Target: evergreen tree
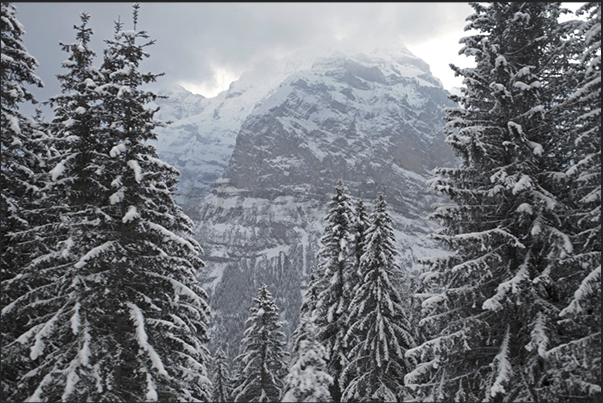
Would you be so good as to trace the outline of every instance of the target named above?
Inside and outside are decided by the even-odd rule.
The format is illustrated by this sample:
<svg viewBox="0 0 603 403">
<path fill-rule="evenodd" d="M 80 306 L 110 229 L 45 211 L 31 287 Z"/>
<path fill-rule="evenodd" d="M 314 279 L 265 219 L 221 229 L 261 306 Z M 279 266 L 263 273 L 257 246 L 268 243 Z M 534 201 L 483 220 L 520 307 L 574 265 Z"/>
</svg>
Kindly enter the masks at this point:
<svg viewBox="0 0 603 403">
<path fill-rule="evenodd" d="M 25 85 L 35 85 L 43 88 L 43 82 L 33 73 L 39 62 L 29 54 L 23 43 L 24 28 L 17 18 L 15 4 L 2 2 L 1 7 L 1 38 L 2 42 L 1 79 L 1 121 L 0 144 L 2 156 L 0 174 L 2 189 L 0 199 L 1 259 L 0 280 L 10 279 L 18 273 L 18 268 L 29 260 L 28 254 L 33 251 L 22 250 L 20 233 L 32 226 L 32 218 L 27 213 L 40 197 L 40 174 L 43 170 L 46 146 L 44 133 L 38 130 L 39 123 L 19 112 L 20 106 L 26 102 L 38 103 Z M 1 298 L 3 307 L 11 300 L 10 293 L 3 292 Z"/>
<path fill-rule="evenodd" d="M 27 216 L 23 217 L 23 203 L 36 198 L 36 176 L 41 170 L 44 145 L 42 141 L 44 135 L 36 129 L 36 122 L 22 114 L 19 110 L 20 105 L 26 102 L 38 103 L 25 85 L 43 86 L 42 80 L 33 73 L 39 62 L 29 54 L 23 42 L 24 28 L 17 18 L 15 4 L 2 2 L 1 7 L 1 38 L 2 42 L 1 79 L 1 123 L 0 144 L 2 154 L 0 176 L 2 187 L 0 210 L 0 219 L 2 242 L 1 256 L 2 262 L 2 280 L 15 276 L 14 268 L 19 266 L 21 255 L 18 251 L 13 250 L 15 233 L 29 227 Z"/>
<path fill-rule="evenodd" d="M 316 336 L 315 311 L 317 295 L 316 280 L 312 272 L 310 284 L 305 293 L 300 311 L 300 317 L 298 326 L 292 335 L 292 359 L 288 374 L 285 379 L 285 393 L 283 397 L 283 402 L 326 402 L 331 401 L 329 388 L 332 383 L 332 378 L 326 371 L 326 350 L 317 340 Z"/>
<path fill-rule="evenodd" d="M 332 378 L 326 371 L 326 364 L 325 360 L 326 354 L 324 347 L 317 341 L 315 335 L 316 329 L 313 318 L 305 316 L 300 319 L 300 323 L 293 335 L 294 341 L 294 346 L 293 353 L 296 355 L 289 369 L 289 372 L 285 379 L 285 393 L 282 400 L 284 402 L 329 402 L 331 399 L 329 388 L 332 382 Z"/>
<path fill-rule="evenodd" d="M 351 232 L 353 230 L 354 216 L 348 196 L 344 191 L 343 185 L 340 180 L 335 189 L 335 194 L 329 204 L 329 211 L 325 218 L 327 222 L 321 242 L 322 246 L 317 255 L 318 263 L 318 287 L 319 292 L 316 305 L 316 321 L 318 340 L 325 348 L 327 352 L 327 371 L 333 378 L 333 383 L 330 388 L 331 396 L 334 401 L 340 401 L 342 392 L 345 387 L 342 373 L 346 365 L 346 346 L 344 342 L 344 338 L 347 331 L 347 311 L 350 303 L 352 290 L 354 285 L 351 281 L 355 269 L 353 261 L 352 237 Z"/>
<path fill-rule="evenodd" d="M 23 284 L 8 287 L 6 283 L 13 282 L 19 277 L 21 267 L 31 261 L 44 250 L 44 245 L 34 239 L 22 235 L 38 223 L 44 216 L 40 212 L 44 185 L 41 179 L 48 150 L 47 137 L 41 124 L 26 116 L 19 111 L 21 105 L 27 102 L 38 103 L 26 87 L 30 85 L 43 87 L 42 81 L 34 72 L 39 63 L 29 54 L 23 42 L 24 28 L 17 18 L 17 10 L 14 4 L 2 1 L 0 15 L 2 45 L 0 67 L 1 112 L 0 119 L 0 181 L 1 185 L 0 206 L 0 280 L 2 284 L 2 291 L 0 295 L 0 309 L 3 309 L 27 289 Z M 7 355 L 19 354 L 20 349 L 7 347 L 20 333 L 27 322 L 25 318 L 18 320 L 2 315 L 1 321 L 0 400 L 4 400 L 15 390 L 18 379 L 29 370 L 25 360 L 20 360 L 9 367 L 7 363 Z"/>
<path fill-rule="evenodd" d="M 304 293 L 300 310 L 300 318 L 304 317 L 313 318 L 315 314 L 316 306 L 318 298 L 321 291 L 321 287 L 322 283 L 320 277 L 316 273 L 317 268 L 312 268 L 311 270 L 309 282 L 307 288 Z"/>
<path fill-rule="evenodd" d="M 566 164 L 569 210 L 567 222 L 575 253 L 561 261 L 553 275 L 557 283 L 565 285 L 562 289 L 559 307 L 560 319 L 555 329 L 558 337 L 550 341 L 551 347 L 545 355 L 550 361 L 549 373 L 552 386 L 546 390 L 545 399 L 573 402 L 577 399 L 600 401 L 601 394 L 601 188 L 601 3 L 587 3 L 577 11 L 578 15 L 586 14 L 585 19 L 566 22 L 569 47 L 578 50 L 576 58 L 566 57 L 577 61 L 569 75 L 577 81 L 576 88 L 558 108 L 561 112 L 557 123 L 566 128 L 566 137 L 572 152 L 567 154 L 573 159 Z"/>
<path fill-rule="evenodd" d="M 539 401 L 546 386 L 543 368 L 546 351 L 556 316 L 555 302 L 557 286 L 551 278 L 556 262 L 570 255 L 573 250 L 568 234 L 564 233 L 560 213 L 566 209 L 558 197 L 563 189 L 561 163 L 565 150 L 558 150 L 559 130 L 546 115 L 556 102 L 554 83 L 554 52 L 559 46 L 558 23 L 559 3 L 470 3 L 475 11 L 467 28 L 478 32 L 460 40 L 464 44 L 461 53 L 475 58 L 476 67 L 463 69 L 452 66 L 457 75 L 464 77 L 463 95 L 450 97 L 461 105 L 447 110 L 447 141 L 463 161 L 459 169 L 438 169 L 441 176 L 432 182 L 433 188 L 450 197 L 453 203 L 438 207 L 432 217 L 443 225 L 433 236 L 454 251 L 454 255 L 423 260 L 430 270 L 423 276 L 424 283 L 431 283 L 434 294 L 423 301 L 424 317 L 422 321 L 431 332 L 427 341 L 406 353 L 421 363 L 404 379 L 428 400 L 473 400 Z"/>
<path fill-rule="evenodd" d="M 251 309 L 251 315 L 247 320 L 248 326 L 245 332 L 245 336 L 242 341 L 244 352 L 235 359 L 239 362 L 238 384 L 233 392 L 234 402 L 274 402 L 279 400 L 283 386 L 283 380 L 287 373 L 285 344 L 285 334 L 281 331 L 282 323 L 279 319 L 278 309 L 271 294 L 264 283 L 253 300 L 255 304 Z"/>
<path fill-rule="evenodd" d="M 403 393 L 403 378 L 410 368 L 410 362 L 404 355 L 408 349 L 415 347 L 409 319 L 409 302 L 399 293 L 404 285 L 404 273 L 395 261 L 396 252 L 394 235 L 384 194 L 380 192 L 369 220 L 370 226 L 366 232 L 366 242 L 358 271 L 359 281 L 354 290 L 354 297 L 349 308 L 349 329 L 344 340 L 352 347 L 349 351 L 348 364 L 344 374 L 351 379 L 343 394 L 343 401 L 396 401 Z"/>
<path fill-rule="evenodd" d="M 360 264 L 360 260 L 363 253 L 366 241 L 366 232 L 369 226 L 369 222 L 367 213 L 364 204 L 362 200 L 358 200 L 355 211 L 355 216 L 354 235 L 355 239 L 354 246 L 355 252 L 356 262 L 357 268 Z"/>
<path fill-rule="evenodd" d="M 87 26 L 88 16 L 83 13 L 76 44 L 62 46 L 71 56 L 64 66 L 69 71 L 59 77 L 64 94 L 52 100 L 56 108 L 53 124 L 60 160 L 48 174 L 52 182 L 52 200 L 62 211 L 58 222 L 31 231 L 51 243 L 55 249 L 23 268 L 20 280 L 32 288 L 2 310 L 4 315 L 29 318 L 29 328 L 12 344 L 27 346 L 34 370 L 20 380 L 15 398 L 27 398 L 31 401 L 80 400 L 152 401 L 157 400 L 209 400 L 209 382 L 205 370 L 208 311 L 205 294 L 195 279 L 195 273 L 203 264 L 198 256 L 202 248 L 192 239 L 192 222 L 174 202 L 172 196 L 179 172 L 158 159 L 155 148 L 146 142 L 155 138 L 154 129 L 160 123 L 152 118 L 155 112 L 144 105 L 156 97 L 139 87 L 156 79 L 157 75 L 139 73 L 139 62 L 149 55 L 143 49 L 154 41 L 137 46 L 136 39 L 148 37 L 145 31 L 136 31 L 139 5 L 134 5 L 134 30 L 126 31 L 117 23 L 114 40 L 108 41 L 101 70 L 91 66 L 92 53 L 87 46 L 91 32 Z"/>
<path fill-rule="evenodd" d="M 212 384 L 211 401 L 216 403 L 221 402 L 227 402 L 231 401 L 232 379 L 230 374 L 229 367 L 225 353 L 221 348 L 218 348 L 213 358 L 213 369 L 214 375 L 212 379 Z"/>
</svg>

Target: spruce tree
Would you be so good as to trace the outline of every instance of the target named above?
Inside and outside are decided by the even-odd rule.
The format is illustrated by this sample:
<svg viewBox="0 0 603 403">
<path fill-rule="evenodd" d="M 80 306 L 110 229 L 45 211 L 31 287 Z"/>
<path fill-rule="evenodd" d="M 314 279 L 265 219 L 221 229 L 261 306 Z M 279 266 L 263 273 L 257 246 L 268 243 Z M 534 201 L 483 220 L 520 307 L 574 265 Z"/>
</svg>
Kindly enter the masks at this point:
<svg viewBox="0 0 603 403">
<path fill-rule="evenodd" d="M 1 130 L 0 134 L 1 160 L 0 178 L 2 189 L 0 200 L 0 228 L 1 232 L 0 267 L 0 282 L 9 279 L 18 274 L 18 268 L 30 259 L 28 255 L 33 252 L 31 244 L 23 248 L 20 233 L 30 228 L 37 217 L 33 217 L 28 214 L 41 195 L 40 175 L 43 171 L 47 149 L 46 136 L 40 129 L 40 124 L 20 112 L 20 106 L 28 102 L 36 105 L 37 101 L 27 88 L 27 84 L 43 87 L 41 79 L 33 73 L 38 64 L 35 58 L 29 54 L 23 42 L 24 28 L 17 18 L 15 4 L 2 2 L 1 7 L 1 37 L 2 43 L 1 76 Z M 1 297 L 2 307 L 11 300 L 10 292 L 3 292 Z"/>
<path fill-rule="evenodd" d="M 1 121 L 0 144 L 2 154 L 0 176 L 2 191 L 0 198 L 0 219 L 2 242 L 1 256 L 2 262 L 2 281 L 15 275 L 14 269 L 20 265 L 21 252 L 13 250 L 15 233 L 29 227 L 28 218 L 23 216 L 24 204 L 29 200 L 38 198 L 36 191 L 37 176 L 40 172 L 44 162 L 44 135 L 37 128 L 37 122 L 19 112 L 20 106 L 26 102 L 38 103 L 28 89 L 27 85 L 43 87 L 42 81 L 34 72 L 38 64 L 37 60 L 29 54 L 23 42 L 24 28 L 17 18 L 15 4 L 2 2 L 1 7 L 1 38 L 2 42 L 1 79 Z"/>
<path fill-rule="evenodd" d="M 300 318 L 300 324 L 292 336 L 294 339 L 294 347 L 293 351 L 294 357 L 288 373 L 285 379 L 285 391 L 282 402 L 329 402 L 331 399 L 329 388 L 332 382 L 332 378 L 326 371 L 326 364 L 325 360 L 326 354 L 324 347 L 316 340 L 316 329 L 313 318 L 306 316 Z"/>
<path fill-rule="evenodd" d="M 138 45 L 135 40 L 148 38 L 146 32 L 136 30 L 139 6 L 134 5 L 134 30 L 126 31 L 117 23 L 114 39 L 107 42 L 103 65 L 98 70 L 91 65 L 92 53 L 87 46 L 91 32 L 87 27 L 88 16 L 83 13 L 76 44 L 62 46 L 71 55 L 64 67 L 69 71 L 59 77 L 64 93 L 53 100 L 56 115 L 53 124 L 60 161 L 47 173 L 53 184 L 51 198 L 62 209 L 61 221 L 36 229 L 40 236 L 54 242 L 53 250 L 25 267 L 21 279 L 32 288 L 3 310 L 3 315 L 29 318 L 29 329 L 14 342 L 27 346 L 34 369 L 20 381 L 18 395 L 33 401 L 62 400 L 114 400 L 118 401 L 209 400 L 209 383 L 205 369 L 208 311 L 205 294 L 195 279 L 195 273 L 202 266 L 200 246 L 192 239 L 192 222 L 174 202 L 172 195 L 179 172 L 158 158 L 155 149 L 147 141 L 156 137 L 152 130 L 160 123 L 152 118 L 155 111 L 144 106 L 156 97 L 139 87 L 155 80 L 157 75 L 139 73 L 139 62 L 149 55 L 143 49 L 154 41 Z"/>
<path fill-rule="evenodd" d="M 274 402 L 279 400 L 282 392 L 284 378 L 287 372 L 286 359 L 287 353 L 285 349 L 285 334 L 281 331 L 282 323 L 279 319 L 279 312 L 271 294 L 264 283 L 259 289 L 257 294 L 253 301 L 255 305 L 251 309 L 251 314 L 247 320 L 248 325 L 242 343 L 244 352 L 235 359 L 239 364 L 237 385 L 232 394 L 235 402 Z"/>
<path fill-rule="evenodd" d="M 211 398 L 211 402 L 227 402 L 231 401 L 232 384 L 233 380 L 230 374 L 229 367 L 225 353 L 220 347 L 213 356 L 213 370 Z"/>
<path fill-rule="evenodd" d="M 410 371 L 410 362 L 404 355 L 408 349 L 415 347 L 410 321 L 410 303 L 401 293 L 404 286 L 408 287 L 403 271 L 396 262 L 395 238 L 384 194 L 380 192 L 369 220 L 370 225 L 366 232 L 366 238 L 358 272 L 359 281 L 354 288 L 354 297 L 349 307 L 348 328 L 345 341 L 351 347 L 348 353 L 348 364 L 343 375 L 351 380 L 343 393 L 342 401 L 395 401 L 404 394 L 403 385 L 403 376 Z"/>
<path fill-rule="evenodd" d="M 598 401 L 601 397 L 601 168 L 601 3 L 587 3 L 577 11 L 577 15 L 585 15 L 583 20 L 568 21 L 565 26 L 568 43 L 564 48 L 575 50 L 576 56 L 568 55 L 561 49 L 559 53 L 576 62 L 567 75 L 576 82 L 575 90 L 570 92 L 564 102 L 560 104 L 557 123 L 566 129 L 570 160 L 566 165 L 566 172 L 569 204 L 566 222 L 572 237 L 574 253 L 559 262 L 553 274 L 555 281 L 563 285 L 558 305 L 559 319 L 555 329 L 556 337 L 550 339 L 550 347 L 545 354 L 549 362 L 548 372 L 552 386 L 546 389 L 545 399 L 561 401 L 574 401 L 578 399 Z"/>
<path fill-rule="evenodd" d="M 369 226 L 369 221 L 365 206 L 362 200 L 358 200 L 356 205 L 355 212 L 354 237 L 354 249 L 356 260 L 356 266 L 358 267 L 360 264 L 361 257 L 364 252 L 364 249 L 366 241 L 366 232 Z"/>
<path fill-rule="evenodd" d="M 317 279 L 319 292 L 316 304 L 316 321 L 318 340 L 327 350 L 327 371 L 333 378 L 333 383 L 330 388 L 331 396 L 334 401 L 339 401 L 345 384 L 342 374 L 346 364 L 346 346 L 344 342 L 344 338 L 347 331 L 347 314 L 354 286 L 351 280 L 355 270 L 353 259 L 353 241 L 352 234 L 354 222 L 354 215 L 350 205 L 350 198 L 345 192 L 341 180 L 335 188 L 335 193 L 328 205 L 329 210 L 325 218 L 327 223 L 321 241 L 322 246 L 317 255 L 318 265 Z"/>
<path fill-rule="evenodd" d="M 440 177 L 432 181 L 433 188 L 450 197 L 453 203 L 438 207 L 431 217 L 441 222 L 442 228 L 431 236 L 451 248 L 454 255 L 423 260 L 430 271 L 423 275 L 424 283 L 431 283 L 433 294 L 423 301 L 424 317 L 422 322 L 431 333 L 422 345 L 407 352 L 407 356 L 416 358 L 420 363 L 404 379 L 427 400 L 476 400 L 539 401 L 545 387 L 544 362 L 551 328 L 556 320 L 555 298 L 557 285 L 551 278 L 556 262 L 570 255 L 573 250 L 568 234 L 563 231 L 561 212 L 566 208 L 558 197 L 562 189 L 560 165 L 563 151 L 558 150 L 559 131 L 547 114 L 555 103 L 553 87 L 554 51 L 559 45 L 558 25 L 559 3 L 470 3 L 475 11 L 466 30 L 473 29 L 476 33 L 462 39 L 462 53 L 475 59 L 476 67 L 462 69 L 452 66 L 457 74 L 464 77 L 462 95 L 450 97 L 461 106 L 447 110 L 447 141 L 462 160 L 461 167 L 436 170 Z"/>
<path fill-rule="evenodd" d="M 300 312 L 299 324 L 292 335 L 292 356 L 288 374 L 285 379 L 283 402 L 326 402 L 331 401 L 329 388 L 333 379 L 326 371 L 326 349 L 317 341 L 316 332 L 316 316 L 317 283 L 313 272 L 311 275 L 311 281 L 304 295 Z"/>
<path fill-rule="evenodd" d="M 17 283 L 22 267 L 44 251 L 44 245 L 35 239 L 23 235 L 43 219 L 42 204 L 44 183 L 42 179 L 46 157 L 49 152 L 45 130 L 40 123 L 20 112 L 20 107 L 26 103 L 37 104 L 36 98 L 28 91 L 28 86 L 44 87 L 42 81 L 34 72 L 39 63 L 27 50 L 23 42 L 24 28 L 17 18 L 17 10 L 14 4 L 2 1 L 0 15 L 1 33 L 0 89 L 1 93 L 0 138 L 1 159 L 0 178 L 1 187 L 0 204 L 0 281 L 2 285 L 0 296 L 0 309 L 3 309 L 26 290 L 26 285 Z M 0 400 L 4 401 L 14 392 L 18 379 L 29 370 L 26 360 L 16 360 L 9 367 L 8 356 L 19 356 L 21 351 L 20 347 L 12 348 L 8 345 L 16 338 L 27 324 L 27 318 L 16 319 L 2 315 L 1 321 L 0 364 Z"/>
</svg>

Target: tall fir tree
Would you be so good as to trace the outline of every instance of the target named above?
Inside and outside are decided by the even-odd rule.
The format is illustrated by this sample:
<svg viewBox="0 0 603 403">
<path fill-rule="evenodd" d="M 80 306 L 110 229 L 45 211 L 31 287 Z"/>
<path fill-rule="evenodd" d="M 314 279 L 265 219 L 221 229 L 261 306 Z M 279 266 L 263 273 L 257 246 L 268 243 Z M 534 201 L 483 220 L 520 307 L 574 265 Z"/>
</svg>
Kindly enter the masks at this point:
<svg viewBox="0 0 603 403">
<path fill-rule="evenodd" d="M 321 241 L 322 246 L 317 255 L 318 265 L 317 279 L 319 292 L 316 304 L 316 321 L 318 340 L 327 350 L 327 371 L 333 378 L 333 382 L 330 388 L 331 396 L 334 401 L 340 401 L 345 384 L 342 374 L 346 365 L 347 355 L 347 347 L 344 342 L 344 338 L 347 331 L 347 314 L 352 295 L 354 285 L 351 280 L 355 271 L 355 266 L 353 260 L 353 240 L 352 236 L 354 221 L 354 214 L 350 205 L 350 197 L 345 193 L 343 184 L 340 180 L 335 189 L 335 193 L 328 205 L 329 210 L 325 218 L 327 223 Z"/>
<path fill-rule="evenodd" d="M 136 31 L 139 6 L 134 4 L 134 30 L 126 31 L 117 23 L 114 39 L 107 42 L 103 66 L 98 70 L 91 65 L 92 53 L 87 46 L 91 32 L 87 27 L 88 16 L 83 13 L 76 44 L 62 46 L 71 56 L 64 66 L 69 71 L 59 77 L 64 93 L 53 100 L 56 116 L 53 122 L 60 159 L 48 175 L 53 184 L 52 200 L 64 209 L 55 225 L 35 229 L 35 233 L 55 242 L 54 250 L 25 267 L 20 281 L 32 286 L 42 277 L 43 284 L 32 288 L 3 310 L 3 315 L 29 318 L 29 329 L 14 342 L 28 347 L 34 369 L 19 382 L 17 396 L 31 401 L 78 400 L 154 401 L 159 400 L 209 400 L 209 382 L 206 372 L 208 307 L 205 294 L 196 281 L 195 273 L 203 264 L 199 257 L 202 248 L 192 239 L 192 222 L 174 202 L 172 196 L 179 172 L 158 158 L 155 148 L 146 141 L 156 138 L 153 129 L 160 123 L 153 118 L 155 111 L 144 106 L 156 96 L 141 89 L 142 85 L 156 80 L 157 74 L 140 74 L 138 65 L 149 54 L 144 51 L 153 41 L 138 46 L 135 40 L 148 38 L 146 31 Z M 56 232 L 64 239 L 52 238 Z"/>
<path fill-rule="evenodd" d="M 293 351 L 294 356 L 287 375 L 284 380 L 285 386 L 282 402 L 331 402 L 331 397 L 329 389 L 332 382 L 332 378 L 326 371 L 326 352 L 324 347 L 316 339 L 316 328 L 313 317 L 303 316 L 300 320 L 298 327 L 293 334 Z"/>
<path fill-rule="evenodd" d="M 566 208 L 558 198 L 563 187 L 560 161 L 564 150 L 558 150 L 559 130 L 546 115 L 554 105 L 554 53 L 561 39 L 557 36 L 560 3 L 470 3 L 475 13 L 468 18 L 467 30 L 473 29 L 477 32 L 460 40 L 464 45 L 460 53 L 475 58 L 476 67 L 452 69 L 465 79 L 462 95 L 450 97 L 461 106 L 447 110 L 447 141 L 462 160 L 460 168 L 438 169 L 439 177 L 432 181 L 433 188 L 450 197 L 453 203 L 438 207 L 431 217 L 441 222 L 442 228 L 431 236 L 451 248 L 454 255 L 423 260 L 430 270 L 424 276 L 424 283 L 431 283 L 434 294 L 423 301 L 424 317 L 422 321 L 431 332 L 426 342 L 406 353 L 420 362 L 405 379 L 424 399 L 436 401 L 469 400 L 539 401 L 547 386 L 544 373 L 545 355 L 557 313 L 554 305 L 557 289 L 551 275 L 557 261 L 570 255 L 573 250 L 568 234 L 564 233 L 560 214 Z"/>
<path fill-rule="evenodd" d="M 565 138 L 570 150 L 566 168 L 568 211 L 566 219 L 575 253 L 559 262 L 553 274 L 556 283 L 564 284 L 558 304 L 559 318 L 556 328 L 556 338 L 551 338 L 550 347 L 545 354 L 549 362 L 548 371 L 552 386 L 546 389 L 545 399 L 560 401 L 590 400 L 598 402 L 601 398 L 601 188 L 601 3 L 585 3 L 576 13 L 583 19 L 565 22 L 565 33 L 568 39 L 559 53 L 575 63 L 567 75 L 573 80 L 566 88 L 573 89 L 558 107 L 557 125 L 565 128 Z M 567 48 L 574 51 L 568 55 L 563 51 Z"/>
<path fill-rule="evenodd" d="M 40 123 L 20 112 L 20 107 L 26 103 L 37 104 L 36 98 L 28 91 L 28 86 L 44 87 L 42 81 L 34 72 L 39 63 L 27 50 L 24 44 L 24 27 L 17 18 L 17 7 L 12 3 L 2 2 L 0 14 L 2 48 L 1 53 L 0 88 L 1 92 L 0 143 L 1 158 L 0 179 L 1 186 L 0 205 L 0 279 L 2 286 L 0 297 L 0 310 L 4 308 L 25 291 L 26 285 L 6 286 L 19 277 L 21 268 L 44 251 L 44 245 L 36 240 L 23 235 L 32 227 L 36 225 L 43 217 L 41 206 L 44 184 L 42 179 L 46 158 L 49 152 L 47 141 L 48 137 Z M 16 387 L 16 383 L 20 376 L 29 370 L 25 362 L 16 363 L 9 368 L 6 358 L 8 354 L 18 354 L 18 350 L 8 347 L 27 323 L 27 319 L 15 320 L 2 314 L 0 351 L 2 355 L 0 362 L 0 400 L 5 400 Z"/>
<path fill-rule="evenodd" d="M 354 236 L 354 249 L 356 261 L 357 268 L 360 264 L 361 257 L 364 252 L 364 249 L 366 241 L 366 232 L 369 226 L 369 220 L 363 200 L 358 200 L 356 204 L 355 211 Z"/>
<path fill-rule="evenodd" d="M 314 273 L 311 273 L 310 283 L 304 295 L 300 312 L 299 324 L 292 335 L 291 362 L 288 373 L 285 379 L 283 402 L 331 402 L 331 397 L 329 389 L 334 379 L 326 372 L 326 351 L 323 345 L 318 342 L 316 335 L 316 314 L 317 284 Z"/>
<path fill-rule="evenodd" d="M 213 373 L 212 382 L 211 401 L 217 403 L 227 402 L 232 401 L 231 395 L 233 384 L 233 380 L 230 373 L 226 355 L 222 349 L 218 348 L 213 357 L 212 361 Z"/>
<path fill-rule="evenodd" d="M 345 340 L 348 345 L 352 346 L 348 353 L 348 364 L 343 375 L 351 380 L 343 393 L 342 401 L 396 401 L 404 396 L 403 376 L 411 370 L 411 364 L 404 354 L 409 349 L 415 347 L 410 321 L 410 301 L 401 294 L 403 287 L 409 288 L 404 273 L 396 262 L 395 238 L 384 194 L 380 192 L 369 220 L 370 225 L 366 231 L 366 237 L 358 271 L 359 280 L 354 289 L 354 296 L 349 307 L 348 328 Z"/>
<path fill-rule="evenodd" d="M 39 62 L 29 54 L 23 42 L 24 28 L 17 18 L 15 4 L 2 2 L 1 7 L 1 38 L 2 42 L 1 79 L 1 125 L 0 144 L 2 154 L 0 176 L 2 187 L 0 210 L 0 219 L 2 242 L 1 256 L 2 262 L 2 280 L 15 276 L 14 268 L 19 266 L 22 253 L 13 249 L 16 233 L 29 227 L 28 218 L 23 216 L 24 204 L 29 200 L 36 199 L 36 183 L 43 166 L 44 148 L 44 134 L 37 129 L 37 123 L 20 112 L 20 106 L 27 102 L 37 104 L 36 100 L 27 88 L 28 84 L 43 88 L 42 80 L 34 73 Z"/>
<path fill-rule="evenodd" d="M 26 101 L 36 105 L 37 101 L 27 88 L 27 84 L 43 87 L 41 79 L 33 73 L 38 65 L 37 60 L 29 54 L 23 42 L 24 28 L 17 18 L 15 4 L 2 2 L 1 7 L 1 37 L 2 41 L 1 80 L 1 120 L 0 145 L 2 154 L 0 176 L 2 191 L 0 198 L 1 260 L 1 281 L 15 276 L 19 267 L 29 259 L 26 253 L 19 248 L 20 238 L 19 233 L 31 227 L 30 218 L 27 213 L 30 208 L 31 201 L 39 198 L 39 176 L 43 170 L 46 146 L 44 133 L 39 130 L 39 123 L 21 113 L 19 109 Z M 2 304 L 5 305 L 9 296 L 2 292 Z"/>
<path fill-rule="evenodd" d="M 242 343 L 244 352 L 236 358 L 239 366 L 237 385 L 232 395 L 235 402 L 274 402 L 280 399 L 283 387 L 283 381 L 287 371 L 286 358 L 288 354 L 285 350 L 286 340 L 285 334 L 281 331 L 282 323 L 279 319 L 279 312 L 271 294 L 264 283 L 259 289 L 257 294 L 253 301 L 255 305 L 251 309 L 251 314 L 247 321 L 248 325 Z"/>
</svg>

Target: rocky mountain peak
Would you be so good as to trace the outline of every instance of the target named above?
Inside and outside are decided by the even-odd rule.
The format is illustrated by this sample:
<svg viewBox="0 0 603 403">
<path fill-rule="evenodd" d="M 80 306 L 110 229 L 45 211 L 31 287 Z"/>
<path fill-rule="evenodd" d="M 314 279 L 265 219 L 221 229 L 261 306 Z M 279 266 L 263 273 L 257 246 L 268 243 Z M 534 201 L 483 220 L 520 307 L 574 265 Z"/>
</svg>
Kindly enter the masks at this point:
<svg viewBox="0 0 603 403">
<path fill-rule="evenodd" d="M 185 185 L 181 190 L 189 199 L 187 207 L 197 221 L 197 238 L 204 248 L 207 268 L 200 278 L 210 293 L 210 303 L 216 314 L 214 329 L 226 343 L 222 347 L 232 355 L 243 331 L 247 308 L 259 284 L 267 284 L 280 308 L 288 332 L 295 327 L 304 282 L 315 263 L 326 207 L 338 180 L 342 180 L 349 195 L 370 205 L 380 189 L 385 189 L 396 233 L 401 266 L 413 272 L 417 257 L 444 253 L 439 246 L 425 238 L 434 228 L 425 218 L 438 198 L 426 184 L 434 167 L 454 164 L 454 156 L 444 141 L 442 108 L 451 104 L 439 80 L 431 75 L 427 64 L 402 48 L 394 52 L 384 49 L 351 54 L 338 50 L 310 58 L 298 53 L 272 66 L 268 71 L 245 74 L 226 91 L 209 100 L 201 113 L 178 121 L 160 142 L 159 154 L 182 171 Z M 199 190 L 203 179 L 203 192 L 188 191 L 186 185 Z M 178 138 L 182 141 L 179 150 L 174 144 Z"/>
</svg>

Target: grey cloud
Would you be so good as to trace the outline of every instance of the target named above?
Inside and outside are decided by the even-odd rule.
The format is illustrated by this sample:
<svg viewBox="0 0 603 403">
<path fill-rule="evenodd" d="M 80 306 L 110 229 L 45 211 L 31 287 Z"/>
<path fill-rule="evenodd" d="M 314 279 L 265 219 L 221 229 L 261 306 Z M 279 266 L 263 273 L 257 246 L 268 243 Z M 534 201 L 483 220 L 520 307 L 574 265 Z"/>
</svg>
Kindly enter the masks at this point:
<svg viewBox="0 0 603 403">
<path fill-rule="evenodd" d="M 381 44 L 399 39 L 409 46 L 440 36 L 463 25 L 471 10 L 465 3 L 370 3 L 142 3 L 138 28 L 148 31 L 151 38 L 156 39 L 156 45 L 148 49 L 152 55 L 142 67 L 148 71 L 166 73 L 164 81 L 212 81 L 215 67 L 219 66 L 239 74 L 265 59 L 284 55 L 303 48 L 332 41 L 336 34 L 346 33 L 349 41 L 364 47 L 374 43 Z M 60 91 L 55 76 L 61 71 L 60 64 L 67 54 L 60 51 L 59 42 L 72 42 L 75 38 L 74 24 L 79 24 L 79 13 L 86 10 L 91 16 L 90 25 L 95 31 L 92 47 L 97 53 L 99 64 L 104 46 L 103 40 L 113 35 L 113 22 L 119 17 L 127 29 L 131 29 L 131 3 L 16 3 L 17 16 L 27 31 L 24 41 L 29 51 L 42 64 L 37 71 L 48 89 L 40 94 L 41 101 Z"/>
</svg>

